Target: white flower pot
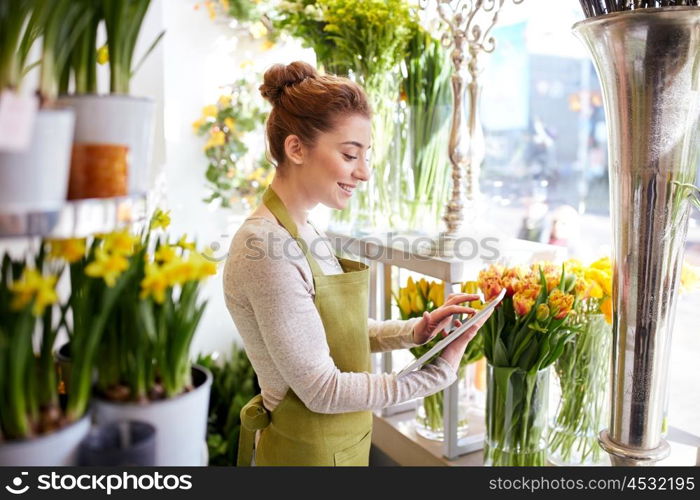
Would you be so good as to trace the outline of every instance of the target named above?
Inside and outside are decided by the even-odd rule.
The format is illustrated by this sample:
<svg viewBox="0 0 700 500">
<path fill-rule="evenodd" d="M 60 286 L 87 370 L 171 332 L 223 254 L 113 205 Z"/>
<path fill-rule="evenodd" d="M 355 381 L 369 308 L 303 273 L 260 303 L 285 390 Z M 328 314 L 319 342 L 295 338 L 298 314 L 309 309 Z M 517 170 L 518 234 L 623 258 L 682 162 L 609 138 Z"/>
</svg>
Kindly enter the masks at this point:
<svg viewBox="0 0 700 500">
<path fill-rule="evenodd" d="M 74 109 L 76 114 L 75 142 L 86 144 L 105 144 L 126 145 L 129 150 L 128 175 L 128 194 L 143 194 L 150 188 L 152 150 L 154 134 L 155 102 L 151 99 L 116 94 L 114 95 L 77 95 L 61 96 L 57 101 Z"/>
<path fill-rule="evenodd" d="M 0 152 L 0 212 L 22 214 L 33 212 L 44 212 L 59 211 L 66 199 L 75 118 L 72 109 L 41 109 L 36 116 L 31 141 L 28 149 L 22 152 Z"/>
<path fill-rule="evenodd" d="M 213 378 L 210 372 L 202 367 L 192 366 L 192 377 L 195 388 L 191 391 L 169 399 L 155 401 L 144 404 L 111 402 L 101 398 L 93 399 L 95 421 L 97 425 L 124 420 L 136 420 L 149 423 L 156 428 L 156 447 L 155 466 L 202 466 L 207 464 L 206 435 L 210 391 Z"/>
<path fill-rule="evenodd" d="M 0 442 L 0 466 L 66 466 L 77 465 L 78 448 L 81 442 L 90 430 L 91 421 L 88 413 L 80 419 L 65 427 L 51 433 L 36 437 L 15 441 Z"/>
</svg>

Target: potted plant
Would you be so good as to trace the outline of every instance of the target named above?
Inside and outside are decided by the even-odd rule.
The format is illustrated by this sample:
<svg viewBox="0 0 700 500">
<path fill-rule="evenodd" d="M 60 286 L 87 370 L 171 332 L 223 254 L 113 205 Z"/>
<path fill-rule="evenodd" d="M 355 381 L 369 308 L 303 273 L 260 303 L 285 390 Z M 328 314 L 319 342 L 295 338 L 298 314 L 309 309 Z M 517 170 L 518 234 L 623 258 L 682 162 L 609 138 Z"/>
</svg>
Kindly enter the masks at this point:
<svg viewBox="0 0 700 500">
<path fill-rule="evenodd" d="M 58 275 L 50 272 L 45 264 L 45 253 L 42 249 L 31 264 L 24 259 L 15 260 L 5 253 L 0 271 L 0 400 L 0 466 L 75 465 L 79 444 L 90 428 L 89 414 L 85 411 L 70 416 L 60 407 L 52 354 L 52 350 L 58 329 L 54 325 L 54 304 L 58 299 L 55 287 Z M 34 352 L 32 342 L 36 329 L 39 333 L 38 352 Z"/>
<path fill-rule="evenodd" d="M 57 108 L 55 102 L 59 83 L 72 46 L 75 42 L 75 32 L 79 31 L 86 18 L 79 6 L 70 0 L 41 1 L 37 0 L 18 0 L 0 5 L 0 88 L 3 113 L 10 113 L 9 120 L 1 119 L 10 129 L 27 127 L 29 140 L 24 144 L 11 144 L 4 148 L 0 147 L 0 207 L 5 213 L 57 212 L 65 201 L 68 182 L 68 171 L 75 116 L 71 110 Z M 37 100 L 41 107 L 35 114 L 36 102 L 32 104 L 34 98 L 20 95 L 23 77 L 32 66 L 27 62 L 30 49 L 39 39 L 41 47 L 40 74 Z M 3 132 L 3 136 L 14 135 Z"/>
<path fill-rule="evenodd" d="M 189 356 L 191 342 L 206 306 L 206 301 L 198 301 L 202 280 L 216 272 L 215 264 L 196 251 L 195 244 L 183 237 L 171 243 L 166 235 L 154 236 L 156 228 L 167 226 L 167 216 L 158 210 L 149 225 L 135 238 L 125 233 L 123 239 L 134 238 L 135 257 L 131 263 L 134 273 L 119 299 L 100 347 L 100 363 L 95 391 L 95 421 L 99 424 L 122 420 L 137 420 L 151 423 L 156 429 L 156 465 L 206 465 L 206 436 L 207 414 L 212 377 L 207 369 L 192 364 Z"/>
<path fill-rule="evenodd" d="M 240 413 L 243 407 L 253 396 L 260 393 L 256 375 L 245 351 L 234 344 L 229 358 L 222 361 L 216 353 L 205 356 L 200 355 L 196 363 L 212 371 L 213 381 L 209 406 L 209 413 L 207 429 L 207 441 L 209 461 L 209 465 L 224 466 L 236 466 L 241 422 Z"/>
<path fill-rule="evenodd" d="M 70 106 L 76 111 L 76 128 L 71 173 L 70 198 L 109 197 L 130 194 L 144 194 L 150 187 L 150 169 L 155 107 L 153 99 L 129 96 L 131 78 L 162 38 L 164 31 L 155 39 L 138 63 L 134 65 L 134 52 L 143 21 L 151 0 L 78 0 L 88 14 L 89 22 L 73 52 L 71 68 L 74 84 L 73 94 L 68 94 L 70 78 L 65 78 L 60 102 Z M 98 95 L 97 81 L 94 77 L 98 59 L 110 65 L 110 95 Z M 107 44 L 99 49 L 96 45 L 96 34 L 101 21 L 106 28 Z"/>
</svg>

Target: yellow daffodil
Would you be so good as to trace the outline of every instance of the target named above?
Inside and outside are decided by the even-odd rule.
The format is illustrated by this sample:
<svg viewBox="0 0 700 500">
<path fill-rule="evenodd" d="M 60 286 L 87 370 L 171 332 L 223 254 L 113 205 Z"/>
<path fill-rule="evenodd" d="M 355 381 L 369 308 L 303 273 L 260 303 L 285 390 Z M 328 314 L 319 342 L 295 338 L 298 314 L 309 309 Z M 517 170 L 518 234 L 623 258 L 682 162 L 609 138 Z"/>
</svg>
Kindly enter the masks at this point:
<svg viewBox="0 0 700 500">
<path fill-rule="evenodd" d="M 99 277 L 103 278 L 108 287 L 113 287 L 117 279 L 128 267 L 128 260 L 123 256 L 119 254 L 114 254 L 106 252 L 104 248 L 98 248 L 95 252 L 95 260 L 89 263 L 85 268 L 85 274 L 91 277 Z"/>
<path fill-rule="evenodd" d="M 216 117 L 218 113 L 218 107 L 215 105 L 208 105 L 204 107 L 203 106 L 202 113 L 203 117 L 206 118 L 216 118 Z"/>
<path fill-rule="evenodd" d="M 50 244 L 49 256 L 51 257 L 64 260 L 69 263 L 75 262 L 81 259 L 85 254 L 85 239 L 81 238 L 71 238 L 69 239 L 51 239 L 46 241 Z"/>
<path fill-rule="evenodd" d="M 208 277 L 216 274 L 217 270 L 216 264 L 198 252 L 191 252 L 188 260 L 194 267 L 194 279 L 198 280 L 202 280 Z"/>
<path fill-rule="evenodd" d="M 109 45 L 105 44 L 98 49 L 97 50 L 97 54 L 96 58 L 98 64 L 102 65 L 106 64 L 109 60 L 109 51 L 108 46 Z"/>
<path fill-rule="evenodd" d="M 163 263 L 167 263 L 172 261 L 176 259 L 177 255 L 173 247 L 168 245 L 161 245 L 156 251 L 154 257 L 157 262 Z"/>
<path fill-rule="evenodd" d="M 165 292 L 169 286 L 169 282 L 167 274 L 162 267 L 154 263 L 148 263 L 145 268 L 145 275 L 141 283 L 141 287 L 140 298 L 143 299 L 151 296 L 157 303 L 162 304 L 165 299 Z"/>
<path fill-rule="evenodd" d="M 230 106 L 232 101 L 232 96 L 227 94 L 228 95 L 224 95 L 220 96 L 217 102 L 219 108 L 225 108 Z"/>
<path fill-rule="evenodd" d="M 17 311 L 24 309 L 26 306 L 33 302 L 32 309 L 32 314 L 36 316 L 41 316 L 46 306 L 55 303 L 58 299 L 55 289 L 57 277 L 53 275 L 42 276 L 37 269 L 25 268 L 19 280 L 14 282 L 9 285 L 9 289 L 13 296 L 10 305 L 11 309 Z"/>
<path fill-rule="evenodd" d="M 150 226 L 151 230 L 159 228 L 166 229 L 168 228 L 171 222 L 170 211 L 164 211 L 157 207 L 151 219 Z"/>
<path fill-rule="evenodd" d="M 127 257 L 133 254 L 135 244 L 138 240 L 138 237 L 131 234 L 126 230 L 118 231 L 107 234 L 104 239 L 104 250 L 108 253 Z"/>
<path fill-rule="evenodd" d="M 185 232 L 175 244 L 175 246 L 177 246 L 183 249 L 184 250 L 195 250 L 195 243 L 190 241 L 187 241 L 187 235 Z"/>
</svg>

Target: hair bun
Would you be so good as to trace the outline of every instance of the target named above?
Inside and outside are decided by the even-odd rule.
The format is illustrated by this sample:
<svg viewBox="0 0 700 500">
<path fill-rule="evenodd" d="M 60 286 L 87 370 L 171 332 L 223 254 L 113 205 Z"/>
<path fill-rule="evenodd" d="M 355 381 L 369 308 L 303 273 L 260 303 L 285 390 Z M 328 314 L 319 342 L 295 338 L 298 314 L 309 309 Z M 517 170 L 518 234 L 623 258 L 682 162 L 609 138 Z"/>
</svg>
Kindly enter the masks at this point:
<svg viewBox="0 0 700 500">
<path fill-rule="evenodd" d="M 278 105 L 285 88 L 299 84 L 308 78 L 316 78 L 318 74 L 315 68 L 307 63 L 300 61 L 296 61 L 286 65 L 280 64 L 276 64 L 269 68 L 264 74 L 263 80 L 264 82 L 259 88 L 261 95 L 273 105 Z"/>
</svg>

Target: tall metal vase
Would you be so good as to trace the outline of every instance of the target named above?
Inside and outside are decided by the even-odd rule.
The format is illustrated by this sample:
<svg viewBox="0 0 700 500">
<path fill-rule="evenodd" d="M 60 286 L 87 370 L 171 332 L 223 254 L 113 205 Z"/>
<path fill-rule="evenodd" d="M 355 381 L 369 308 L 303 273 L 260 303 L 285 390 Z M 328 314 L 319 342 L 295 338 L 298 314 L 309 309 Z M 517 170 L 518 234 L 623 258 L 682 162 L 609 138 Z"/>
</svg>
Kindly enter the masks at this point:
<svg viewBox="0 0 700 500">
<path fill-rule="evenodd" d="M 573 31 L 585 42 L 593 57 L 603 89 L 609 138 L 610 191 L 613 234 L 614 300 L 611 418 L 608 429 L 601 432 L 600 441 L 615 465 L 651 465 L 667 456 L 671 449 L 661 436 L 664 395 L 667 388 L 668 359 L 679 279 L 698 164 L 700 147 L 700 7 L 668 7 L 617 13 L 591 18 L 576 24 Z"/>
</svg>

